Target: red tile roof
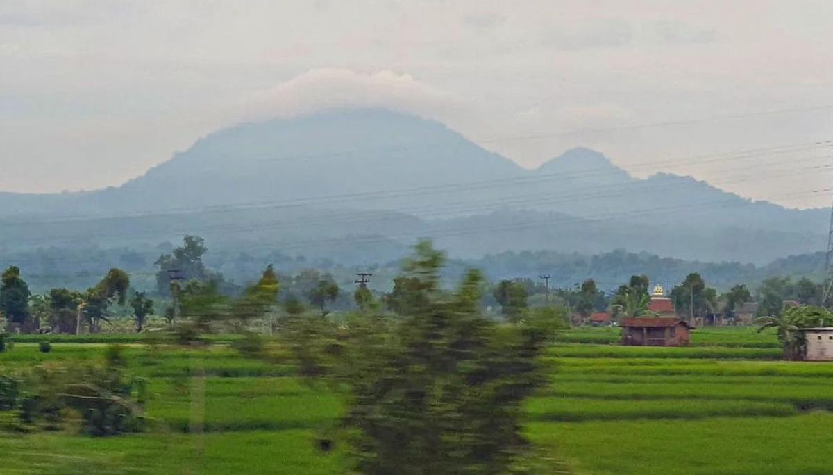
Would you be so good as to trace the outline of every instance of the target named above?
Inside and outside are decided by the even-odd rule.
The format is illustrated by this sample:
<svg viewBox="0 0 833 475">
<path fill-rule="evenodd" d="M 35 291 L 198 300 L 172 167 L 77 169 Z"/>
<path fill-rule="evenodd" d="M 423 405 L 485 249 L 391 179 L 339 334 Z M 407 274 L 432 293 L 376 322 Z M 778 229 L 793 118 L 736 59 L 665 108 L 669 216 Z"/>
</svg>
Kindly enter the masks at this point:
<svg viewBox="0 0 833 475">
<path fill-rule="evenodd" d="M 611 319 L 611 315 L 605 312 L 599 312 L 592 314 L 590 317 L 590 321 L 595 322 L 609 322 Z"/>
<path fill-rule="evenodd" d="M 662 328 L 673 327 L 677 325 L 687 325 L 686 323 L 677 318 L 625 318 L 622 322 L 622 327 L 647 328 Z"/>
<path fill-rule="evenodd" d="M 676 313 L 674 305 L 670 298 L 660 298 L 656 297 L 652 298 L 648 306 L 648 310 L 652 312 L 663 314 L 667 313 L 672 314 Z"/>
</svg>

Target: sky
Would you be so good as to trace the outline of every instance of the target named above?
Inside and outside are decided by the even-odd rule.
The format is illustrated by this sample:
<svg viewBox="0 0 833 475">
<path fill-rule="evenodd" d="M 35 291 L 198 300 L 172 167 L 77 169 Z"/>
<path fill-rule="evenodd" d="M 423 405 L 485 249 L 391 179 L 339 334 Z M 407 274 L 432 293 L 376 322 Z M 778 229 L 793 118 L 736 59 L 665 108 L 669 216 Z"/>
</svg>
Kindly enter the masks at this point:
<svg viewBox="0 0 833 475">
<path fill-rule="evenodd" d="M 118 186 L 213 131 L 243 121 L 292 116 L 335 107 L 389 107 L 441 121 L 481 145 L 531 169 L 575 146 L 593 147 L 636 176 L 667 172 L 690 175 L 754 199 L 765 199 L 793 207 L 830 206 L 833 181 L 833 121 L 832 2 L 807 0 L 658 1 L 458 0 L 245 1 L 187 0 L 40 1 L 4 0 L 0 3 L 0 191 L 51 192 Z"/>
</svg>

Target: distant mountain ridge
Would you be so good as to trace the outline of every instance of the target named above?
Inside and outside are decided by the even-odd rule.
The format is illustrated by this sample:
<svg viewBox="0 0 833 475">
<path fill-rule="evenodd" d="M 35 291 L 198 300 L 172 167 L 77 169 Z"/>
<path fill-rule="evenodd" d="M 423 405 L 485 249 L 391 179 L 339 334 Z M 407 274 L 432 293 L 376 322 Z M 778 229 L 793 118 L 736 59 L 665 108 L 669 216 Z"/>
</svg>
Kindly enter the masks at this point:
<svg viewBox="0 0 833 475">
<path fill-rule="evenodd" d="M 826 210 L 792 210 L 767 202 L 753 202 L 691 178 L 661 173 L 646 179 L 634 178 L 599 152 L 583 148 L 572 149 L 531 171 L 502 156 L 484 149 L 440 123 L 382 109 L 335 110 L 297 118 L 242 124 L 213 133 L 123 186 L 90 192 L 47 195 L 0 193 L 0 220 L 23 222 L 0 228 L 6 246 L 34 245 L 48 246 L 69 234 L 79 240 L 109 245 L 123 241 L 157 242 L 171 238 L 175 232 L 215 233 L 229 243 L 290 245 L 310 250 L 314 240 L 335 242 L 358 234 L 406 244 L 421 236 L 431 237 L 466 258 L 493 252 L 546 249 L 595 253 L 621 248 L 691 259 L 766 262 L 786 255 L 812 252 L 824 247 L 827 215 Z M 72 216 L 85 216 L 96 220 L 62 222 Z M 272 234 L 257 230 L 271 228 Z"/>
</svg>

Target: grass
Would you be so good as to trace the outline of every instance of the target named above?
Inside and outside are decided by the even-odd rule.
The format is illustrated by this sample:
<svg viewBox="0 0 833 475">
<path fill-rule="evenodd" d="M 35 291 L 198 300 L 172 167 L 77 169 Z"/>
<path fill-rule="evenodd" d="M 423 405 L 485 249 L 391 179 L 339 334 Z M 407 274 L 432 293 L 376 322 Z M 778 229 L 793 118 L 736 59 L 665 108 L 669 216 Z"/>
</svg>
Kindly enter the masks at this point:
<svg viewBox="0 0 833 475">
<path fill-rule="evenodd" d="M 833 365 L 783 362 L 774 335 L 747 329 L 697 329 L 691 348 L 640 348 L 611 346 L 618 338 L 618 329 L 573 329 L 561 335 L 563 343 L 547 351 L 546 360 L 551 370 L 551 384 L 524 405 L 528 434 L 549 459 L 568 461 L 574 475 L 829 474 L 826 456 L 833 416 L 815 409 L 833 410 Z M 19 338 L 14 348 L 0 355 L 0 372 L 21 371 L 40 363 L 77 364 L 102 358 L 108 342 L 123 344 L 129 372 L 149 378 L 151 430 L 146 434 L 100 439 L 57 433 L 0 435 L 0 474 L 223 474 L 230 473 L 319 474 L 344 473 L 345 457 L 339 450 L 327 455 L 316 448 L 316 438 L 330 429 L 343 408 L 340 399 L 322 386 L 312 386 L 293 376 L 293 368 L 246 359 L 223 343 L 199 350 L 145 344 L 137 335 L 95 335 L 98 341 L 77 337 L 52 338 L 52 353 L 42 355 L 36 345 L 42 338 Z M 205 370 L 205 407 L 191 405 L 197 366 Z M 194 409 L 204 414 L 204 435 L 188 433 Z"/>
<path fill-rule="evenodd" d="M 559 454 L 569 461 L 575 473 L 598 475 L 827 475 L 831 473 L 829 457 L 830 429 L 833 425 L 833 414 L 810 414 L 795 417 L 777 418 L 760 417 L 740 418 L 717 418 L 685 421 L 673 420 L 650 420 L 576 423 L 533 423 L 528 426 L 528 436 L 550 452 Z"/>
</svg>

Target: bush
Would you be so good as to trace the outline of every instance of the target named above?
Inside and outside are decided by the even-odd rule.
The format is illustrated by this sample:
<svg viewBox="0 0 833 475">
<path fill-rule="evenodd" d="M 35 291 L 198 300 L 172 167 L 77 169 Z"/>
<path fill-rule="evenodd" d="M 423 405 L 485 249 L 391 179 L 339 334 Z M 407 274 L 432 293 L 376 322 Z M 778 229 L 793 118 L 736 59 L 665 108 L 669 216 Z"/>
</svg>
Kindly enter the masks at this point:
<svg viewBox="0 0 833 475">
<path fill-rule="evenodd" d="M 12 376 L 0 375 L 0 411 L 8 411 L 13 409 L 17 406 L 17 402 L 20 395 L 20 381 Z"/>
<path fill-rule="evenodd" d="M 0 333 L 0 353 L 1 353 L 5 352 L 7 348 L 7 344 L 8 336 L 6 333 Z"/>
<path fill-rule="evenodd" d="M 41 341 L 39 345 L 39 349 L 41 353 L 49 353 L 51 350 L 51 345 L 49 341 L 43 340 L 45 341 Z"/>
<path fill-rule="evenodd" d="M 24 380 L 25 395 L 18 401 L 19 417 L 23 423 L 37 425 L 48 430 L 62 430 L 69 421 L 80 421 L 82 432 L 96 436 L 107 436 L 140 431 L 144 422 L 143 411 L 145 384 L 143 380 L 127 380 L 120 368 L 108 364 L 103 366 L 79 366 L 71 368 L 53 365 L 44 365 L 34 368 Z"/>
</svg>

